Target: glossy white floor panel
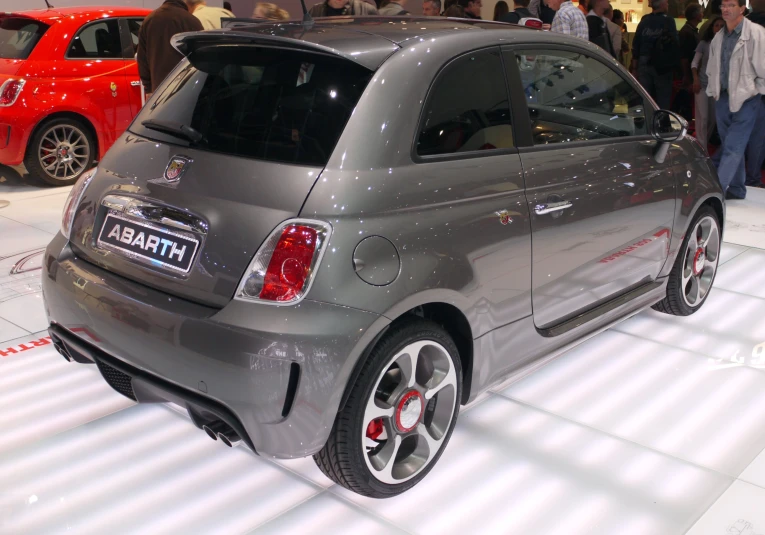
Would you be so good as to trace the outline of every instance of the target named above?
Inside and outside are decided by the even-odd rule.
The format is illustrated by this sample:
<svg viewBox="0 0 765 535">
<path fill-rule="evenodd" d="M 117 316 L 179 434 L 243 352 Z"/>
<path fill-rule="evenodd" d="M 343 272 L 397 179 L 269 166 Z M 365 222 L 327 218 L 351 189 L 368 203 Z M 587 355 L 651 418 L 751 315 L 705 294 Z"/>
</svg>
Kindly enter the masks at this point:
<svg viewBox="0 0 765 535">
<path fill-rule="evenodd" d="M 334 534 L 338 533 L 423 534 L 656 534 L 765 535 L 765 192 L 753 191 L 744 203 L 730 203 L 719 277 L 702 311 L 680 319 L 647 310 L 586 341 L 464 408 L 446 452 L 425 480 L 402 497 L 377 501 L 351 494 L 324 477 L 311 458 L 279 461 L 258 457 L 245 448 L 228 449 L 195 428 L 178 406 L 137 405 L 108 388 L 95 367 L 65 362 L 50 344 L 40 290 L 41 250 L 58 230 L 60 209 L 67 192 L 5 180 L 0 167 L 0 198 L 12 203 L 0 211 L 0 535 L 39 534 Z"/>
</svg>

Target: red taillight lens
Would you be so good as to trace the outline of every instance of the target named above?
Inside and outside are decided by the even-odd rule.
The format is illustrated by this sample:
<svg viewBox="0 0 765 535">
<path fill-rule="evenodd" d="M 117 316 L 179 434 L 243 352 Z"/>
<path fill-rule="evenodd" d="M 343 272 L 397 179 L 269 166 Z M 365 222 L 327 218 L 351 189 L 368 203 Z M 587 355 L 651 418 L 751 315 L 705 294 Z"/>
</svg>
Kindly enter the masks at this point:
<svg viewBox="0 0 765 535">
<path fill-rule="evenodd" d="M 525 21 L 525 22 L 524 26 L 527 27 L 537 29 L 541 29 L 543 28 L 543 24 L 541 20 L 537 20 L 532 19 Z"/>
<path fill-rule="evenodd" d="M 0 86 L 0 107 L 5 107 L 13 105 L 16 101 L 22 89 L 25 84 L 25 80 L 8 80 Z"/>
<path fill-rule="evenodd" d="M 299 225 L 291 225 L 284 229 L 273 253 L 266 272 L 263 288 L 260 294 L 261 299 L 279 302 L 291 301 L 297 298 L 302 290 L 311 268 L 313 258 L 318 242 L 317 229 Z"/>
<path fill-rule="evenodd" d="M 286 222 L 274 231 L 266 240 L 254 257 L 248 270 L 240 284 L 236 297 L 240 299 L 254 300 L 279 304 L 291 304 L 300 300 L 307 292 L 327 243 L 331 229 L 328 224 L 320 221 L 298 219 Z"/>
</svg>

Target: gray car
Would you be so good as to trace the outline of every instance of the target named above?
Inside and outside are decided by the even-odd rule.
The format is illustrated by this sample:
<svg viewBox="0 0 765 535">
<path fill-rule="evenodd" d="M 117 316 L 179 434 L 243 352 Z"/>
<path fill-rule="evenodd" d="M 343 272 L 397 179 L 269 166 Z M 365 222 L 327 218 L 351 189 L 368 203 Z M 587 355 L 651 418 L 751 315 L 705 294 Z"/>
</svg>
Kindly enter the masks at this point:
<svg viewBox="0 0 765 535">
<path fill-rule="evenodd" d="M 261 455 L 288 458 L 313 455 L 320 469 L 335 482 L 366 496 L 389 497 L 406 491 L 426 476 L 446 447 L 461 407 L 521 368 L 649 306 L 675 316 L 693 314 L 706 300 L 718 265 L 725 205 L 716 174 L 703 148 L 686 134 L 683 120 L 657 108 L 637 82 L 614 60 L 586 41 L 510 25 L 442 19 L 381 17 L 254 25 L 176 36 L 176 47 L 186 56 L 103 160 L 74 187 L 65 208 L 61 231 L 45 251 L 43 286 L 50 333 L 59 352 L 70 361 L 95 364 L 109 385 L 136 402 L 174 402 L 186 408 L 194 424 L 228 447 L 242 443 Z"/>
</svg>

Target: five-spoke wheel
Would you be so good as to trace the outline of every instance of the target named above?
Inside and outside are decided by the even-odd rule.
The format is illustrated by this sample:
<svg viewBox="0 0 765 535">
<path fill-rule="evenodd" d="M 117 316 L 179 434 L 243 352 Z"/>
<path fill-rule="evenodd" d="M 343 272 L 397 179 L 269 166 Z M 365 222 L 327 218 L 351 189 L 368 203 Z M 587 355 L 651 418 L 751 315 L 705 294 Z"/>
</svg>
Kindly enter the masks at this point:
<svg viewBox="0 0 765 535">
<path fill-rule="evenodd" d="M 700 308 L 708 296 L 716 275 L 721 247 L 721 235 L 719 218 L 716 212 L 709 206 L 702 206 L 694 217 L 669 277 L 666 297 L 652 308 L 659 311 L 675 315 L 684 316 L 692 314 Z"/>
<path fill-rule="evenodd" d="M 685 258 L 683 263 L 682 278 L 683 297 L 686 304 L 690 307 L 695 307 L 703 301 L 711 288 L 717 268 L 720 249 L 720 236 L 719 227 L 715 219 L 707 215 L 697 221 L 689 234 L 684 254 Z"/>
<path fill-rule="evenodd" d="M 447 350 L 437 342 L 430 340 L 421 340 L 408 345 L 391 358 L 389 364 L 379 377 L 375 388 L 367 403 L 364 416 L 365 427 L 362 431 L 366 450 L 365 460 L 372 474 L 383 483 L 396 484 L 410 479 L 430 463 L 438 452 L 445 438 L 457 404 L 457 377 L 455 367 Z"/>
<path fill-rule="evenodd" d="M 332 480 L 362 495 L 383 498 L 400 494 L 418 483 L 434 465 L 446 446 L 457 418 L 462 390 L 462 370 L 457 347 L 444 329 L 432 322 L 412 317 L 390 329 L 367 358 L 345 406 L 340 412 L 324 449 L 315 456 L 318 466 Z"/>
</svg>

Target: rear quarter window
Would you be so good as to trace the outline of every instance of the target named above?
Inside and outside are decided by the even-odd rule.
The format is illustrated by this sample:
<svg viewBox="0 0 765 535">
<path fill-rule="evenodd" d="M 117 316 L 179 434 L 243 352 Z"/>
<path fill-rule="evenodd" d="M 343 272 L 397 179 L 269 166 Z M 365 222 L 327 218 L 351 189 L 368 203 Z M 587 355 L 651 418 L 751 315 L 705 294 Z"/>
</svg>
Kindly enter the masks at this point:
<svg viewBox="0 0 765 535">
<path fill-rule="evenodd" d="M 172 73 L 158 90 L 155 98 L 143 109 L 130 128 L 132 132 L 148 138 L 183 145 L 191 145 L 198 149 L 261 160 L 308 165 L 325 165 L 329 158 L 354 108 L 372 76 L 372 72 L 344 59 L 308 53 L 250 46 L 219 46 L 197 50 Z M 189 142 L 144 126 L 145 121 L 169 122 L 189 126 L 202 135 L 199 142 Z"/>
<path fill-rule="evenodd" d="M 47 30 L 49 26 L 41 22 L 22 17 L 0 17 L 0 59 L 27 59 L 41 38 Z"/>
</svg>

